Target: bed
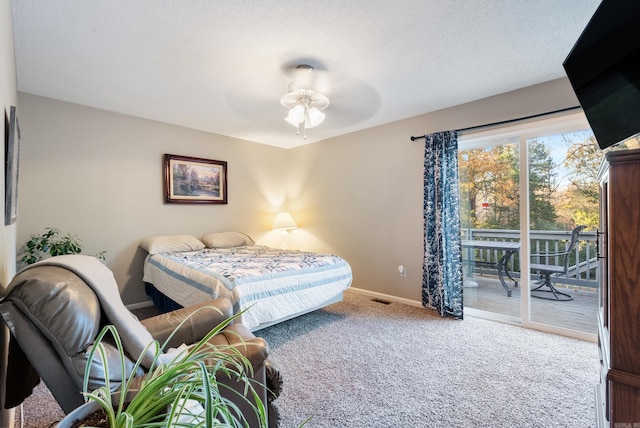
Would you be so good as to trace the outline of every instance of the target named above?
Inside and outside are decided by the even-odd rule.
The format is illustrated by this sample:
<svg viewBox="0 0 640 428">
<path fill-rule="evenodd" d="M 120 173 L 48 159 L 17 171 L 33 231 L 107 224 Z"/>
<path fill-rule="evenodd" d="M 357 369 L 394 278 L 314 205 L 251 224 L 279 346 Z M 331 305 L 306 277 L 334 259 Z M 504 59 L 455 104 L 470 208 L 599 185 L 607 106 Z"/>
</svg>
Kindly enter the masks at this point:
<svg viewBox="0 0 640 428">
<path fill-rule="evenodd" d="M 337 255 L 278 249 L 255 244 L 250 237 L 239 232 L 216 232 L 198 239 L 190 235 L 171 235 L 146 238 L 139 244 L 148 254 L 145 260 L 143 276 L 147 293 L 161 310 L 166 310 L 189 306 L 216 297 L 227 297 L 233 302 L 235 312 L 245 311 L 242 316 L 243 323 L 255 331 L 312 311 L 342 300 L 343 293 L 352 283 L 352 273 L 350 265 Z"/>
</svg>

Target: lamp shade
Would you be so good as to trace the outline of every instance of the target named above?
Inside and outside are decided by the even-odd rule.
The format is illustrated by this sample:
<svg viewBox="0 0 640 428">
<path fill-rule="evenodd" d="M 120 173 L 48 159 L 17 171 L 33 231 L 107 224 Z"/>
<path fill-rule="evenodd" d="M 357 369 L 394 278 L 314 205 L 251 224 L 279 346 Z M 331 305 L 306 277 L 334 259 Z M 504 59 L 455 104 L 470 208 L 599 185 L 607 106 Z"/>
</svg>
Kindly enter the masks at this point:
<svg viewBox="0 0 640 428">
<path fill-rule="evenodd" d="M 289 212 L 280 212 L 276 217 L 272 229 L 277 230 L 289 230 L 297 228 L 296 224 Z"/>
</svg>

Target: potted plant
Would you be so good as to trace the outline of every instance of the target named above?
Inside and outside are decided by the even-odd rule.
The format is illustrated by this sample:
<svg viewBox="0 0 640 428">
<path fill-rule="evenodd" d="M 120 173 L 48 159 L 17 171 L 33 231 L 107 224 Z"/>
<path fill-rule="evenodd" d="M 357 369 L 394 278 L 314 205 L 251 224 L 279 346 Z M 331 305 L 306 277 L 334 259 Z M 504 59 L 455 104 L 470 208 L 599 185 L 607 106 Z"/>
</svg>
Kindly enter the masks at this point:
<svg viewBox="0 0 640 428">
<path fill-rule="evenodd" d="M 78 254 L 82 252 L 82 245 L 80 241 L 76 236 L 68 234 L 64 235 L 57 228 L 51 227 L 47 227 L 45 232 L 39 235 L 32 235 L 30 239 L 23 245 L 24 251 L 21 261 L 24 265 L 30 265 L 40 260 L 46 256 L 55 256 L 69 254 Z M 102 251 L 94 256 L 100 260 L 104 260 L 106 251 Z"/>
<path fill-rule="evenodd" d="M 89 355 L 84 377 L 84 393 L 87 403 L 69 414 L 58 424 L 59 428 L 87 426 L 112 428 L 205 426 L 230 427 L 248 427 L 246 419 L 234 402 L 245 400 L 254 411 L 261 427 L 268 427 L 267 411 L 250 381 L 252 370 L 251 364 L 234 346 L 215 346 L 209 343 L 210 339 L 242 314 L 238 313 L 215 327 L 199 342 L 166 361 L 162 356 L 162 347 L 156 342 L 149 345 L 155 347 L 155 356 L 153 365 L 144 376 L 134 376 L 142 361 L 142 355 L 136 362 L 131 375 L 127 378 L 125 374 L 126 354 L 115 326 L 107 325 L 101 330 Z M 93 391 L 88 391 L 90 365 L 95 358 L 100 358 L 102 362 L 108 361 L 103 343 L 108 333 L 112 337 L 117 350 L 122 374 L 121 385 L 117 392 L 113 392 L 109 381 L 108 364 L 104 364 L 106 384 Z M 224 376 L 238 381 L 245 385 L 244 394 L 236 393 L 231 400 L 222 394 L 225 385 L 217 381 L 218 376 Z M 87 424 L 82 424 L 85 419 Z"/>
</svg>

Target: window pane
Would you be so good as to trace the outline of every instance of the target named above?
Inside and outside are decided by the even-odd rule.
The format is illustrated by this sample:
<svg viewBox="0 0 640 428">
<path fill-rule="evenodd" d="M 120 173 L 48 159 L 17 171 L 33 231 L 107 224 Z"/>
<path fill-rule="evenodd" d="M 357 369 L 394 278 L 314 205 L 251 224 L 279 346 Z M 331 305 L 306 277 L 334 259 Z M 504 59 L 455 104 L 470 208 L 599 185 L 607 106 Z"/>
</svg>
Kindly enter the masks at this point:
<svg viewBox="0 0 640 428">
<path fill-rule="evenodd" d="M 501 242 L 516 243 L 520 241 L 519 162 L 518 142 L 459 151 L 459 169 L 462 235 L 463 240 L 484 241 L 491 241 L 496 244 L 491 248 L 487 248 L 479 243 L 464 246 L 463 256 L 465 261 L 464 300 L 465 307 L 488 311 L 520 318 L 519 289 L 516 285 L 517 278 L 514 274 L 518 269 L 518 256 L 499 246 Z"/>
<path fill-rule="evenodd" d="M 598 226 L 598 195 L 599 189 L 597 175 L 603 156 L 590 130 L 553 135 L 527 140 L 529 164 L 529 184 L 531 275 L 531 320 L 561 327 L 597 334 L 596 317 L 598 294 L 596 249 L 595 248 L 596 230 Z M 571 231 L 578 225 L 585 226 L 574 249 L 565 255 L 571 241 Z"/>
</svg>

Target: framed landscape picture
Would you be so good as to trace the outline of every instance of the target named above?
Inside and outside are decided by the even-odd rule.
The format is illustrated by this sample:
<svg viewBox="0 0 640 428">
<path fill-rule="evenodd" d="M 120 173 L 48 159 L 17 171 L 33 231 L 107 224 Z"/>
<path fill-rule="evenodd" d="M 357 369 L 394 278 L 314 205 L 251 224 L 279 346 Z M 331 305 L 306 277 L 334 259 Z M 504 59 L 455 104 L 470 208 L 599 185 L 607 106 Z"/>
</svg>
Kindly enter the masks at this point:
<svg viewBox="0 0 640 428">
<path fill-rule="evenodd" d="M 5 225 L 9 225 L 15 223 L 17 219 L 18 183 L 19 161 L 20 131 L 18 121 L 16 107 L 11 105 L 8 119 L 5 114 L 5 214 Z"/>
<path fill-rule="evenodd" d="M 227 204 L 227 162 L 222 161 L 175 155 L 165 153 L 164 158 L 165 165 L 164 170 L 165 177 L 164 184 L 165 202 L 170 203 L 205 204 Z"/>
</svg>

